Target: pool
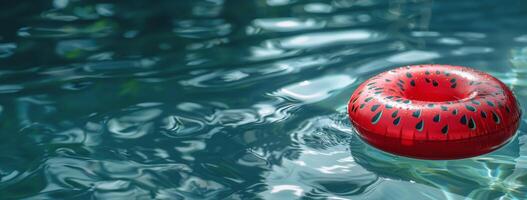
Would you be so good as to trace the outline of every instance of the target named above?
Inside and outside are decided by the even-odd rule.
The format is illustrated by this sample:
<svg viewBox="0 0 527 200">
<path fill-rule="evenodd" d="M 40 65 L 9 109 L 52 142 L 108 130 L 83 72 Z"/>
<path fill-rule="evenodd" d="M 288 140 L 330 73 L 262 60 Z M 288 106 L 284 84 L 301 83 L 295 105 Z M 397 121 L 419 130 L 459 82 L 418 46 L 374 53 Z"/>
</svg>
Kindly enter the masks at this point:
<svg viewBox="0 0 527 200">
<path fill-rule="evenodd" d="M 390 155 L 365 144 L 354 133 L 347 116 L 346 106 L 350 95 L 361 82 L 381 71 L 410 64 L 437 63 L 470 66 L 490 73 L 510 86 L 523 106 L 527 97 L 527 2 L 520 0 L 482 1 L 382 0 L 240 0 L 134 1 L 120 2 L 102 1 L 54 0 L 0 3 L 0 56 L 0 198 L 7 199 L 220 199 L 527 199 L 527 140 L 525 114 L 517 134 L 508 145 L 492 153 L 468 159 L 444 161 L 424 161 Z"/>
</svg>

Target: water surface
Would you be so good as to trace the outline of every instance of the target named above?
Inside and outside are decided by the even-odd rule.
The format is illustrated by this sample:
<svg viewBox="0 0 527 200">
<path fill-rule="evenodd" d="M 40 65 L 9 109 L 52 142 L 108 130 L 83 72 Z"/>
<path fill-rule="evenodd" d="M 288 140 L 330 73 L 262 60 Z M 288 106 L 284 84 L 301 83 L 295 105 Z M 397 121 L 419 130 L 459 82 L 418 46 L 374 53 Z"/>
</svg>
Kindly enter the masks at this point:
<svg viewBox="0 0 527 200">
<path fill-rule="evenodd" d="M 16 1 L 1 4 L 0 9 L 0 157 L 0 198 L 6 199 L 204 199 L 527 199 L 527 139 L 525 118 L 513 142 L 495 152 L 470 159 L 447 161 L 423 161 L 389 155 L 364 144 L 354 134 L 346 113 L 346 104 L 350 95 L 361 82 L 381 71 L 408 64 L 437 63 L 469 66 L 491 73 L 509 85 L 525 107 L 527 95 L 527 3 L 520 0 L 493 1 L 369 0 L 262 0 L 102 1 L 55 0 L 51 1 Z"/>
</svg>

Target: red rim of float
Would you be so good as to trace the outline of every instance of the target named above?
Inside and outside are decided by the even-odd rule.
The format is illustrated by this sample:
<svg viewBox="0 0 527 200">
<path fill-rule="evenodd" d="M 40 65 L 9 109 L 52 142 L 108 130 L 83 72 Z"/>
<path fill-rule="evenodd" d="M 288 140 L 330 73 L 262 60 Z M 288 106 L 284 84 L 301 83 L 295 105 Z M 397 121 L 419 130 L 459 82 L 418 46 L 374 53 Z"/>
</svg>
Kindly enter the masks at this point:
<svg viewBox="0 0 527 200">
<path fill-rule="evenodd" d="M 362 139 L 374 147 L 393 154 L 409 157 L 434 160 L 445 159 L 459 159 L 481 155 L 495 150 L 507 143 L 514 135 L 518 127 L 521 113 L 519 106 L 512 92 L 501 81 L 486 73 L 466 67 L 445 65 L 419 65 L 403 67 L 381 73 L 367 80 L 359 86 L 351 96 L 348 106 L 348 113 L 352 123 Z"/>
</svg>

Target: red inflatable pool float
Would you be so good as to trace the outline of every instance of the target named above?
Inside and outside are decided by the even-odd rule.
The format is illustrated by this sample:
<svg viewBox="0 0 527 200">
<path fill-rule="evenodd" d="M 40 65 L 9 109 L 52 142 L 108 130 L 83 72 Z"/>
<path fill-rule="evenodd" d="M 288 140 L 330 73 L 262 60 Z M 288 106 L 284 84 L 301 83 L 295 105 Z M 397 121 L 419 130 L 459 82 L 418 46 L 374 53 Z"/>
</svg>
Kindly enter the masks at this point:
<svg viewBox="0 0 527 200">
<path fill-rule="evenodd" d="M 420 65 L 403 67 L 379 74 L 369 79 L 359 86 L 351 97 L 348 106 L 348 114 L 360 137 L 372 146 L 393 154 L 422 159 L 457 159 L 481 155 L 493 151 L 507 143 L 515 133 L 518 127 L 521 113 L 519 106 L 512 92 L 500 81 L 489 74 L 466 67 L 442 65 Z"/>
</svg>

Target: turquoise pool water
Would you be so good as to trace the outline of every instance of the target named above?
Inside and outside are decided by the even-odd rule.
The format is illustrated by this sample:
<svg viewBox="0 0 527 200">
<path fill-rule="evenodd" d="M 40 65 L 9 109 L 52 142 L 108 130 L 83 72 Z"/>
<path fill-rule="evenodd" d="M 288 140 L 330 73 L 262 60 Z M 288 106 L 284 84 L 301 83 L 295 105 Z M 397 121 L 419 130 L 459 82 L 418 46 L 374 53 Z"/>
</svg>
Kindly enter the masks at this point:
<svg viewBox="0 0 527 200">
<path fill-rule="evenodd" d="M 108 1 L 54 0 L 50 1 L 14 1 L 0 5 L 0 199 L 354 199 L 527 199 L 527 129 L 524 118 L 517 135 L 511 143 L 495 152 L 470 159 L 447 161 L 425 161 L 393 156 L 379 151 L 362 143 L 352 131 L 346 112 L 347 99 L 359 83 L 377 73 L 399 65 L 437 63 L 471 66 L 495 75 L 512 88 L 523 106 L 527 104 L 527 2 L 521 0 L 483 1 L 379 0 L 260 0 Z"/>
</svg>

